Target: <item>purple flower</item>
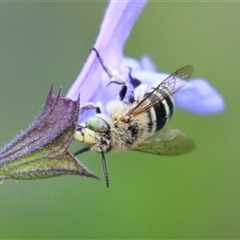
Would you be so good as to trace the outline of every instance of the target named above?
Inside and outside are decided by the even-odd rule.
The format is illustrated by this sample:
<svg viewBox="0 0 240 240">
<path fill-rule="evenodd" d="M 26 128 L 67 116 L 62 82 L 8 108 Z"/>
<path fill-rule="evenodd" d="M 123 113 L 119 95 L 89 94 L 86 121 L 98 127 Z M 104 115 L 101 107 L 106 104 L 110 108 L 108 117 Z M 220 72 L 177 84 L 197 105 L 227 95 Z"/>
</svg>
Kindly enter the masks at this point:
<svg viewBox="0 0 240 240">
<path fill-rule="evenodd" d="M 95 51 L 92 51 L 83 69 L 69 91 L 66 98 L 61 97 L 59 92 L 57 96 L 53 96 L 51 88 L 44 106 L 38 118 L 28 128 L 9 143 L 0 149 L 0 181 L 6 179 L 39 179 L 63 175 L 78 175 L 96 178 L 98 177 L 86 169 L 68 150 L 69 146 L 73 139 L 77 123 L 86 121 L 90 115 L 94 114 L 94 110 L 82 110 L 79 118 L 79 94 L 81 106 L 89 102 L 97 104 L 104 113 L 106 103 L 118 97 L 122 86 L 118 84 L 110 84 L 110 78 L 100 63 Z M 110 67 L 126 81 L 127 85 L 127 93 L 126 97 L 131 96 L 137 84 L 143 84 L 146 88 L 158 85 L 161 81 L 165 79 L 169 74 L 157 72 L 156 67 L 149 56 L 143 56 L 140 61 L 123 56 L 123 46 L 137 17 L 145 5 L 147 1 L 132 1 L 111 1 L 108 8 L 98 37 L 94 47 L 99 53 L 105 64 Z M 174 95 L 176 106 L 197 114 L 209 114 L 221 112 L 224 108 L 224 102 L 221 96 L 206 80 L 200 79 L 194 79 Z M 132 70 L 132 76 L 137 79 L 136 84 L 132 85 L 129 76 L 129 66 Z"/>
<path fill-rule="evenodd" d="M 128 81 L 128 69 L 125 67 L 131 67 L 133 76 L 138 79 L 144 84 L 151 85 L 156 85 L 169 75 L 165 73 L 158 73 L 154 64 L 148 56 L 143 56 L 140 61 L 130 58 L 124 57 L 123 52 L 124 44 L 128 36 L 135 21 L 145 5 L 147 1 L 129 1 L 116 2 L 111 0 L 107 9 L 100 31 L 99 35 L 94 46 L 97 49 L 105 64 L 116 70 L 122 76 Z M 76 100 L 80 92 L 80 101 L 82 106 L 88 102 L 98 103 L 103 109 L 107 102 L 117 97 L 120 90 L 121 86 L 114 84 L 107 86 L 110 81 L 110 79 L 100 64 L 96 56 L 95 52 L 92 51 L 89 56 L 82 70 L 70 89 L 66 97 Z M 220 94 L 204 79 L 193 79 L 183 88 L 174 95 L 177 107 L 190 111 L 196 114 L 214 114 L 223 111 L 224 107 L 224 102 Z M 81 117 L 78 122 L 84 122 L 89 116 L 93 114 L 93 110 L 81 111 Z M 131 93 L 135 88 L 127 81 L 128 89 L 127 95 Z"/>
</svg>

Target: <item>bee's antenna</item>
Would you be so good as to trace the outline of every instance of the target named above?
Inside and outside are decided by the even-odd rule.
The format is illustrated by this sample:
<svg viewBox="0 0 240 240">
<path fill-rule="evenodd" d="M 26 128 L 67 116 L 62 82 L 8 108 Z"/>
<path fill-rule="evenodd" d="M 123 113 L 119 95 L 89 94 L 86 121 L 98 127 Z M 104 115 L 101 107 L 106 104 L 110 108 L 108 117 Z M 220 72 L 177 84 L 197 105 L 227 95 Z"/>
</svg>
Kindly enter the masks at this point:
<svg viewBox="0 0 240 240">
<path fill-rule="evenodd" d="M 104 153 L 102 152 L 104 151 L 101 151 L 102 159 L 103 173 L 104 171 L 105 180 L 107 188 L 109 188 L 109 182 L 107 168 L 105 157 Z"/>
</svg>

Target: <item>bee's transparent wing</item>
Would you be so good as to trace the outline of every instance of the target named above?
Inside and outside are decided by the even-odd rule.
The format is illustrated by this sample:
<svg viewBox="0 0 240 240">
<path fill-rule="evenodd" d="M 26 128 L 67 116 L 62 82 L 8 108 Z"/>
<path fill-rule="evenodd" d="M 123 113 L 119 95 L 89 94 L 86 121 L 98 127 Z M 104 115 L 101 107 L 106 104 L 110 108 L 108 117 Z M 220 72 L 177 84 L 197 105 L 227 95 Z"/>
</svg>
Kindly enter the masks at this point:
<svg viewBox="0 0 240 240">
<path fill-rule="evenodd" d="M 160 83 L 152 92 L 145 97 L 135 106 L 131 109 L 129 110 L 128 115 L 136 116 L 137 115 L 147 111 L 149 109 L 156 104 L 157 104 L 167 97 L 173 94 L 180 89 L 185 86 L 187 82 L 190 78 L 193 72 L 193 66 L 191 65 L 187 65 L 177 70 Z M 162 92 L 161 97 L 156 97 L 161 88 L 166 89 L 164 90 L 166 91 Z"/>
<path fill-rule="evenodd" d="M 172 156 L 184 154 L 189 152 L 193 150 L 195 147 L 193 140 L 192 140 L 179 130 L 175 129 L 165 129 L 158 132 L 148 139 L 143 143 L 138 146 L 138 148 L 134 149 L 133 150 L 159 155 Z"/>
</svg>

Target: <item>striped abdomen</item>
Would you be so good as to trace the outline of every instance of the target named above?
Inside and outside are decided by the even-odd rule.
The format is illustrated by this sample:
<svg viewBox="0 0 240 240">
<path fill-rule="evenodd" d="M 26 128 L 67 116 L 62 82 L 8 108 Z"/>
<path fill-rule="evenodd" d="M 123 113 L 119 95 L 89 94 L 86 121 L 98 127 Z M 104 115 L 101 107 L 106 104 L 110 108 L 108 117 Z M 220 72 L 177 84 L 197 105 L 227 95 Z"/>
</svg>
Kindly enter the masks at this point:
<svg viewBox="0 0 240 240">
<path fill-rule="evenodd" d="M 148 124 L 149 128 L 149 132 L 152 134 L 161 129 L 162 129 L 167 122 L 171 117 L 173 113 L 174 109 L 174 100 L 171 93 L 170 92 L 166 87 L 160 87 L 158 92 L 151 95 L 148 99 L 153 105 L 148 111 L 149 122 Z M 145 96 L 147 96 L 151 93 L 146 93 Z"/>
</svg>

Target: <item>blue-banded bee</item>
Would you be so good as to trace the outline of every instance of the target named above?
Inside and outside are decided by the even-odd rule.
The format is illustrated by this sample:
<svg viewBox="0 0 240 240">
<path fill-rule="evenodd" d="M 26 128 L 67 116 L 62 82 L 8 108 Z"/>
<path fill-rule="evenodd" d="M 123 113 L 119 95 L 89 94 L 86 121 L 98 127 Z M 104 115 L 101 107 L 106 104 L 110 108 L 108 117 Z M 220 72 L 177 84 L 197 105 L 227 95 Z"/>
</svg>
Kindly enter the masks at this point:
<svg viewBox="0 0 240 240">
<path fill-rule="evenodd" d="M 106 113 L 102 113 L 100 107 L 93 103 L 88 103 L 81 107 L 81 109 L 90 109 L 94 108 L 96 111 L 96 115 L 92 116 L 84 123 L 80 123 L 75 133 L 75 139 L 85 143 L 87 147 L 75 153 L 76 155 L 88 150 L 92 150 L 101 154 L 102 158 L 103 168 L 107 187 L 109 187 L 108 177 L 105 158 L 105 154 L 111 150 L 118 151 L 134 150 L 159 155 L 166 155 L 170 156 L 183 154 L 192 150 L 195 146 L 193 141 L 180 131 L 175 129 L 161 130 L 173 115 L 174 107 L 174 100 L 172 95 L 187 83 L 183 80 L 189 79 L 193 71 L 193 65 L 188 65 L 179 69 L 173 73 L 155 87 L 148 91 L 140 81 L 131 75 L 131 69 L 130 67 L 128 76 L 131 83 L 136 87 L 131 97 L 126 102 L 124 100 L 127 90 L 127 85 L 124 79 L 120 76 L 116 75 L 114 71 L 104 63 L 97 50 L 93 48 L 101 65 L 111 79 L 110 83 L 115 83 L 123 85 L 118 98 L 118 99 L 110 101 L 106 106 Z"/>
</svg>

